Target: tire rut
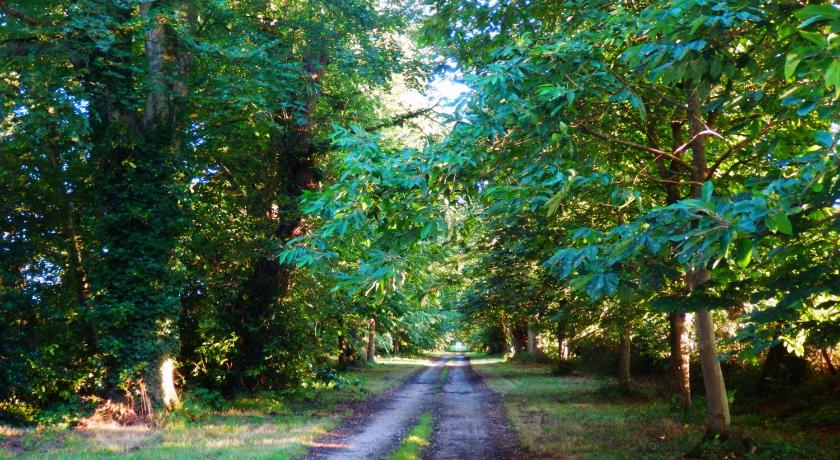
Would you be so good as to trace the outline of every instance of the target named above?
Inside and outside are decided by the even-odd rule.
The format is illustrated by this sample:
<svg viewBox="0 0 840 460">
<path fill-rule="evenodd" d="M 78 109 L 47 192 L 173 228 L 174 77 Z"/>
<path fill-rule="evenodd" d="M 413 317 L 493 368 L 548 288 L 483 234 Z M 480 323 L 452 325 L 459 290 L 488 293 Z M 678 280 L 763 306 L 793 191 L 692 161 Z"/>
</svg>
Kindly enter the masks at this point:
<svg viewBox="0 0 840 460">
<path fill-rule="evenodd" d="M 500 399 L 483 382 L 478 374 L 473 371 L 468 357 L 459 355 L 446 364 L 449 368 L 447 379 L 440 397 L 440 409 L 432 438 L 432 445 L 424 458 L 432 460 L 463 459 L 515 459 L 521 457 L 518 440 L 509 424 Z"/>
<path fill-rule="evenodd" d="M 471 368 L 469 358 L 461 354 L 456 356 L 447 356 L 437 360 L 428 368 L 411 377 L 397 389 L 387 395 L 364 404 L 363 411 L 359 411 L 333 431 L 317 441 L 307 455 L 307 459 L 383 459 L 393 452 L 424 412 L 431 412 L 436 416 L 430 447 L 424 454 L 425 459 L 434 460 L 457 459 L 515 459 L 524 458 L 515 433 L 510 426 L 499 397 L 488 388 Z M 440 377 L 443 368 L 447 369 L 446 381 L 441 386 Z"/>
<path fill-rule="evenodd" d="M 337 460 L 386 458 L 397 446 L 414 425 L 421 414 L 432 409 L 439 391 L 439 374 L 450 358 L 446 357 L 433 362 L 432 366 L 411 377 L 384 400 L 376 401 L 366 405 L 370 410 L 366 413 L 356 415 L 344 423 L 339 428 L 317 441 L 306 457 L 312 459 L 330 459 Z"/>
</svg>

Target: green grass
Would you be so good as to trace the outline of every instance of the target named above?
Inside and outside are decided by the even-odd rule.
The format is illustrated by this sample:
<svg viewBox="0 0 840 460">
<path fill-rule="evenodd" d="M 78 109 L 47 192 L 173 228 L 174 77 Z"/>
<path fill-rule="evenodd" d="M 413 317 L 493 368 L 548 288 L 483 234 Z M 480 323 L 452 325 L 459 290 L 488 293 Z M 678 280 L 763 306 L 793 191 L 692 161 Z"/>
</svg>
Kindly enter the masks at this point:
<svg viewBox="0 0 840 460">
<path fill-rule="evenodd" d="M 699 452 L 707 458 L 723 458 L 720 450 L 707 446 L 697 451 L 697 446 L 703 435 L 703 399 L 695 397 L 693 410 L 686 415 L 673 411 L 656 383 L 641 384 L 630 397 L 618 391 L 613 379 L 607 377 L 553 376 L 548 365 L 503 362 L 499 358 L 476 356 L 472 361 L 474 368 L 483 375 L 486 383 L 503 397 L 508 416 L 523 445 L 539 456 L 559 458 L 616 459 L 622 458 L 659 459 L 679 458 L 688 452 Z M 752 458 L 793 458 L 824 459 L 835 458 L 840 449 L 840 433 L 794 426 L 791 421 L 779 420 L 753 413 L 738 414 L 737 403 L 733 407 L 733 425 L 755 441 L 760 450 Z"/>
<path fill-rule="evenodd" d="M 430 413 L 424 413 L 419 418 L 417 424 L 413 427 L 397 449 L 389 456 L 389 460 L 419 460 L 429 445 L 433 427 L 432 417 Z"/>
<path fill-rule="evenodd" d="M 0 425 L 0 458 L 65 459 L 112 458 L 116 452 L 130 459 L 192 459 L 207 458 L 230 459 L 282 459 L 302 456 L 313 441 L 337 425 L 350 411 L 346 403 L 380 393 L 398 384 L 410 373 L 430 361 L 424 358 L 379 358 L 379 363 L 341 374 L 350 384 L 335 387 L 331 385 L 313 385 L 288 395 L 259 394 L 242 397 L 228 403 L 224 409 L 208 409 L 196 404 L 165 417 L 161 428 L 111 426 L 103 424 L 82 430 L 47 427 L 20 429 Z"/>
</svg>

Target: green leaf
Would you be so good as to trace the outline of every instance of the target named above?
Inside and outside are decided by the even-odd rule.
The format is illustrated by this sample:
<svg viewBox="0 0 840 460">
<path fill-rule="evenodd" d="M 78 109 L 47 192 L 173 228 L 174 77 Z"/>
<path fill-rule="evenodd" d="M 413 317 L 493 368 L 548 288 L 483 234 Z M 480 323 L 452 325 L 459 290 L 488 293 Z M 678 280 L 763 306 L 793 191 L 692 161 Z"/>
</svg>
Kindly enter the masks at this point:
<svg viewBox="0 0 840 460">
<path fill-rule="evenodd" d="M 822 47 L 826 46 L 827 42 L 826 41 L 826 37 L 818 33 L 801 30 L 799 30 L 799 35 L 818 46 L 822 46 Z"/>
<path fill-rule="evenodd" d="M 787 215 L 783 212 L 779 212 L 772 215 L 772 219 L 776 230 L 786 235 L 792 235 L 793 233 L 792 225 Z"/>
<path fill-rule="evenodd" d="M 607 272 L 594 275 L 586 285 L 586 291 L 588 296 L 592 299 L 599 299 L 604 297 L 613 295 L 618 287 L 619 281 L 618 276 L 614 273 Z"/>
<path fill-rule="evenodd" d="M 691 22 L 690 27 L 691 33 L 693 34 L 705 23 L 707 19 L 706 16 L 699 16 Z"/>
<path fill-rule="evenodd" d="M 835 89 L 835 95 L 840 97 L 840 59 L 834 59 L 827 69 L 824 76 L 825 82 L 825 87 L 830 90 L 833 86 Z"/>
<path fill-rule="evenodd" d="M 565 195 L 565 190 L 559 191 L 548 200 L 545 205 L 547 206 L 547 215 L 551 216 L 556 213 Z"/>
<path fill-rule="evenodd" d="M 731 245 L 735 233 L 732 229 L 728 229 L 724 234 L 722 238 L 722 242 L 721 247 L 722 253 L 721 257 L 723 258 L 728 257 L 730 251 Z"/>
<path fill-rule="evenodd" d="M 798 55 L 793 53 L 789 53 L 786 57 L 784 68 L 784 76 L 786 80 L 791 81 L 793 78 L 796 69 L 801 60 L 801 59 Z"/>
<path fill-rule="evenodd" d="M 817 22 L 837 19 L 840 15 L 840 10 L 831 5 L 809 5 L 795 12 L 794 16 L 805 22 L 799 25 L 800 29 Z"/>
<path fill-rule="evenodd" d="M 753 243 L 751 239 L 738 239 L 736 243 L 735 262 L 742 268 L 746 268 L 750 262 L 752 257 Z"/>
<path fill-rule="evenodd" d="M 832 146 L 834 140 L 833 136 L 829 133 L 825 131 L 820 130 L 815 133 L 815 139 L 818 143 L 824 147 L 828 148 Z"/>
<path fill-rule="evenodd" d="M 437 226 L 436 222 L 432 221 L 430 221 L 425 224 L 421 231 L 420 237 L 421 239 L 425 239 L 435 230 Z"/>
<path fill-rule="evenodd" d="M 816 108 L 817 104 L 815 101 L 810 101 L 800 106 L 796 111 L 797 115 L 801 116 L 805 116 Z"/>
<path fill-rule="evenodd" d="M 702 198 L 704 201 L 711 202 L 713 194 L 713 186 L 712 182 L 708 181 L 702 185 L 701 194 L 702 192 Z"/>
</svg>

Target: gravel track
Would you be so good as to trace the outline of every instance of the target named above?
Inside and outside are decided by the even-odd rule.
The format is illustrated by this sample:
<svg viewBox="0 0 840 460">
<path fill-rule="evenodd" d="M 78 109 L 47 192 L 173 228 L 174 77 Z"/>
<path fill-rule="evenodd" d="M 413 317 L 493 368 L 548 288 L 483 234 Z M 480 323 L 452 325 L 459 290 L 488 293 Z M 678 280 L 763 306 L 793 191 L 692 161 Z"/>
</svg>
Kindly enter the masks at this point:
<svg viewBox="0 0 840 460">
<path fill-rule="evenodd" d="M 416 423 L 421 413 L 430 412 L 435 415 L 435 426 L 430 447 L 424 456 L 429 459 L 511 459 L 522 458 L 515 435 L 508 423 L 499 398 L 486 387 L 470 366 L 469 359 L 462 355 L 448 355 L 437 360 L 429 367 L 411 376 L 395 390 L 361 405 L 352 416 L 336 429 L 317 441 L 306 457 L 312 459 L 384 459 L 399 446 L 400 442 Z M 448 369 L 445 383 L 440 382 L 443 368 Z"/>
</svg>

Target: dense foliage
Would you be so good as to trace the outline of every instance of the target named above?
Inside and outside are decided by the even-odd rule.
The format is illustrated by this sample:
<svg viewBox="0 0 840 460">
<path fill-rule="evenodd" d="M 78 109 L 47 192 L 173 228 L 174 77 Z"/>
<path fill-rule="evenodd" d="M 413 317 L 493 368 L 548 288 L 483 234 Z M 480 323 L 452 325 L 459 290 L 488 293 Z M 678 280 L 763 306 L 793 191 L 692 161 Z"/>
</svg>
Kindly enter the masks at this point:
<svg viewBox="0 0 840 460">
<path fill-rule="evenodd" d="M 0 370 L 0 404 L 5 418 L 29 420 L 45 407 L 115 397 L 157 400 L 160 362 L 178 357 L 180 375 L 190 383 L 226 392 L 287 387 L 308 378 L 338 354 L 339 337 L 357 337 L 373 308 L 353 297 L 334 293 L 324 278 L 300 273 L 277 261 L 276 248 L 308 228 L 297 204 L 304 192 L 334 181 L 335 150 L 329 139 L 335 122 L 387 128 L 399 114 L 376 96 L 388 90 L 397 74 L 411 87 L 423 84 L 422 58 L 400 34 L 411 19 L 410 10 L 366 1 L 187 2 L 183 1 L 0 2 L 0 27 L 3 122 L 0 179 L 3 195 Z M 394 332 L 407 329 L 405 315 L 423 312 L 388 308 L 385 301 L 376 305 Z M 441 327 L 442 319 L 429 312 L 425 328 Z"/>
</svg>

